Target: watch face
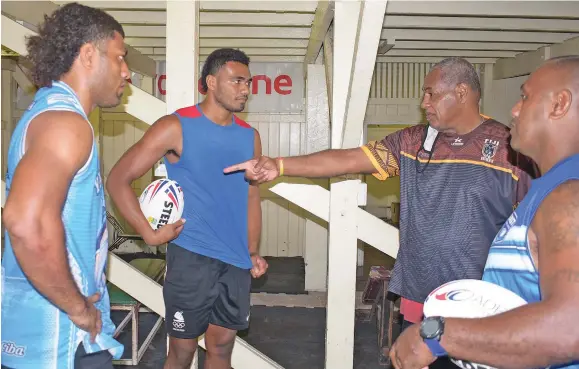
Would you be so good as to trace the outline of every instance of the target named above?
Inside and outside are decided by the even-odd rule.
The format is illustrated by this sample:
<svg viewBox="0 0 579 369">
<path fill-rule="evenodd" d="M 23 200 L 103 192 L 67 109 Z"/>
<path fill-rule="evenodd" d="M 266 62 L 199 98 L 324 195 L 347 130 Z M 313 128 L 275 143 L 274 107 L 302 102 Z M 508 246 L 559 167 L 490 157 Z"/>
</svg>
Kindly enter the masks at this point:
<svg viewBox="0 0 579 369">
<path fill-rule="evenodd" d="M 432 338 L 436 336 L 439 332 L 440 328 L 440 323 L 436 320 L 426 319 L 428 320 L 424 320 L 421 328 L 424 338 Z"/>
</svg>

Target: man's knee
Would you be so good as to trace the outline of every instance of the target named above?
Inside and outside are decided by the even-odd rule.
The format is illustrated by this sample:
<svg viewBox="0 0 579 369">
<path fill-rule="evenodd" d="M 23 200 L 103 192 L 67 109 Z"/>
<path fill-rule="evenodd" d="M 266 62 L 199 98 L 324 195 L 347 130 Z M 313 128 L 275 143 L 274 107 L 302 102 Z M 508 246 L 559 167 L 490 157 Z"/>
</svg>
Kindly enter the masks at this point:
<svg viewBox="0 0 579 369">
<path fill-rule="evenodd" d="M 236 331 L 212 325 L 210 325 L 205 335 L 206 348 L 209 355 L 216 355 L 225 358 L 230 356 L 232 352 L 235 341 L 236 335 Z"/>
<path fill-rule="evenodd" d="M 197 339 L 182 339 L 174 337 L 169 337 L 169 347 L 168 358 L 172 363 L 174 365 L 178 367 L 189 368 L 193 359 L 195 352 L 197 348 Z"/>
</svg>

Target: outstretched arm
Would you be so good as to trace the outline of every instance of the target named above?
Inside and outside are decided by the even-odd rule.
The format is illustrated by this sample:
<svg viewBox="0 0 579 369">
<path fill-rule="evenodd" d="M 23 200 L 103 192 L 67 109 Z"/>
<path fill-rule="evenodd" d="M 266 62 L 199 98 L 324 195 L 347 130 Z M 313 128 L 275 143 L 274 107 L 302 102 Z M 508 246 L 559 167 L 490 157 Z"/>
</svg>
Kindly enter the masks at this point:
<svg viewBox="0 0 579 369">
<path fill-rule="evenodd" d="M 234 165 L 224 169 L 225 173 L 241 170 L 246 171 L 246 177 L 259 183 L 270 181 L 282 175 L 287 176 L 313 178 L 326 178 L 349 174 L 372 174 L 382 180 L 390 177 L 399 175 L 399 136 L 402 131 L 398 131 L 379 141 L 372 141 L 362 147 L 350 149 L 330 149 L 307 155 L 272 159 L 265 156 L 242 163 Z"/>
<path fill-rule="evenodd" d="M 32 285 L 44 296 L 60 309 L 69 315 L 80 315 L 89 308 L 88 303 L 77 287 L 71 274 L 66 250 L 64 226 L 62 220 L 62 211 L 71 181 L 78 170 L 82 168 L 89 158 L 93 143 L 91 127 L 79 114 L 68 112 L 57 112 L 53 111 L 40 114 L 30 124 L 27 134 L 25 153 L 15 171 L 10 190 L 2 216 L 16 258 L 22 270 Z"/>
<path fill-rule="evenodd" d="M 148 245 L 154 246 L 163 244 L 175 238 L 182 229 L 183 220 L 170 224 L 166 224 L 155 232 L 151 227 L 140 209 L 138 199 L 131 187 L 131 183 L 142 176 L 148 171 L 164 156 L 169 152 L 181 153 L 182 141 L 181 127 L 177 116 L 169 115 L 161 118 L 151 126 L 137 143 L 127 150 L 111 170 L 107 179 L 107 191 L 123 217 Z"/>
<path fill-rule="evenodd" d="M 538 238 L 540 281 L 542 300 L 537 303 L 532 303 L 495 316 L 479 319 L 447 319 L 441 343 L 451 357 L 503 368 L 521 368 L 546 367 L 551 365 L 567 363 L 579 359 L 579 331 L 576 326 L 576 314 L 579 303 L 579 268 L 577 264 L 579 257 L 579 180 L 573 180 L 560 185 L 541 203 L 531 227 Z M 429 352 L 418 335 L 418 327 L 412 327 L 402 334 L 393 348 L 392 357 L 397 368 L 412 369 L 419 369 L 429 364 L 426 359 Z"/>
</svg>

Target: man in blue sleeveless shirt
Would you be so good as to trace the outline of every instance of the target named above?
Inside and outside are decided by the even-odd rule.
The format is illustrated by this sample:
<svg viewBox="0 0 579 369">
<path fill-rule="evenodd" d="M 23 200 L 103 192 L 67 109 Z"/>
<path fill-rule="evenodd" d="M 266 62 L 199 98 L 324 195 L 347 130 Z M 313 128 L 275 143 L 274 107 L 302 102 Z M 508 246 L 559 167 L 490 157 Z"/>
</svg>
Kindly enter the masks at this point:
<svg viewBox="0 0 579 369">
<path fill-rule="evenodd" d="M 6 229 L 6 247 L 2 263 L 2 365 L 6 368 L 77 368 L 113 368 L 112 358 L 120 358 L 124 347 L 113 338 L 114 326 L 110 318 L 110 307 L 104 273 L 108 249 L 104 195 L 97 149 L 92 127 L 87 117 L 95 106 L 112 107 L 119 104 L 129 72 L 125 60 L 124 32 L 120 24 L 105 12 L 78 4 L 69 4 L 58 9 L 41 24 L 36 35 L 27 40 L 28 56 L 33 65 L 33 82 L 40 88 L 12 134 L 8 156 L 8 169 L 6 177 L 7 197 L 3 218 Z"/>
<path fill-rule="evenodd" d="M 521 88 L 521 98 L 513 108 L 512 146 L 518 151 L 532 158 L 538 165 L 543 176 L 533 181 L 529 192 L 495 237 L 489 252 L 483 279 L 509 289 L 526 300 L 528 304 L 501 314 L 481 319 L 445 319 L 434 317 L 426 319 L 422 326 L 413 326 L 402 334 L 392 348 L 391 357 L 397 369 L 421 369 L 435 359 L 426 342 L 439 354 L 500 368 L 579 368 L 579 330 L 577 322 L 577 313 L 579 306 L 579 160 L 579 55 L 550 59 L 530 76 Z M 425 327 L 429 327 L 430 337 L 425 335 Z"/>
<path fill-rule="evenodd" d="M 166 312 L 166 328 L 169 335 L 169 350 L 165 368 L 190 368 L 197 345 L 197 338 L 205 333 L 207 353 L 205 367 L 215 369 L 231 368 L 231 356 L 237 331 L 246 329 L 249 323 L 251 275 L 256 279 L 266 271 L 267 263 L 257 254 L 261 228 L 261 213 L 259 187 L 245 180 L 243 173 L 224 175 L 222 167 L 261 156 L 261 145 L 259 133 L 232 113 L 243 111 L 248 98 L 250 84 L 249 59 L 242 51 L 230 49 L 218 49 L 208 56 L 202 71 L 202 83 L 206 98 L 200 104 L 183 108 L 161 118 L 150 127 L 141 140 L 128 150 L 111 171 L 107 181 L 107 189 L 123 216 L 149 245 L 159 245 L 170 241 L 167 250 L 167 273 L 163 289 Z M 183 189 L 184 207 L 183 219 L 153 231 L 140 209 L 137 199 L 130 186 L 131 182 L 148 172 L 163 157 L 165 161 L 169 179 L 177 181 Z"/>
</svg>

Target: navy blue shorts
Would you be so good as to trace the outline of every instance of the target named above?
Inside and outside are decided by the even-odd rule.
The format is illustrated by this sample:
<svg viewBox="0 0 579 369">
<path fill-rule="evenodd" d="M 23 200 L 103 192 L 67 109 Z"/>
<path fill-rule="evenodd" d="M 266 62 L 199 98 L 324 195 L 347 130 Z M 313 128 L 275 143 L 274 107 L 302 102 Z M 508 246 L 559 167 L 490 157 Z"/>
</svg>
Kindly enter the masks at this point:
<svg viewBox="0 0 579 369">
<path fill-rule="evenodd" d="M 247 329 L 249 325 L 251 276 L 249 269 L 243 269 L 226 263 L 220 260 L 208 257 L 192 252 L 170 242 L 167 248 L 167 272 L 163 288 L 163 292 L 166 312 L 165 321 L 167 331 L 170 336 L 185 339 L 195 339 L 204 333 L 210 324 L 223 327 L 237 331 Z"/>
</svg>

